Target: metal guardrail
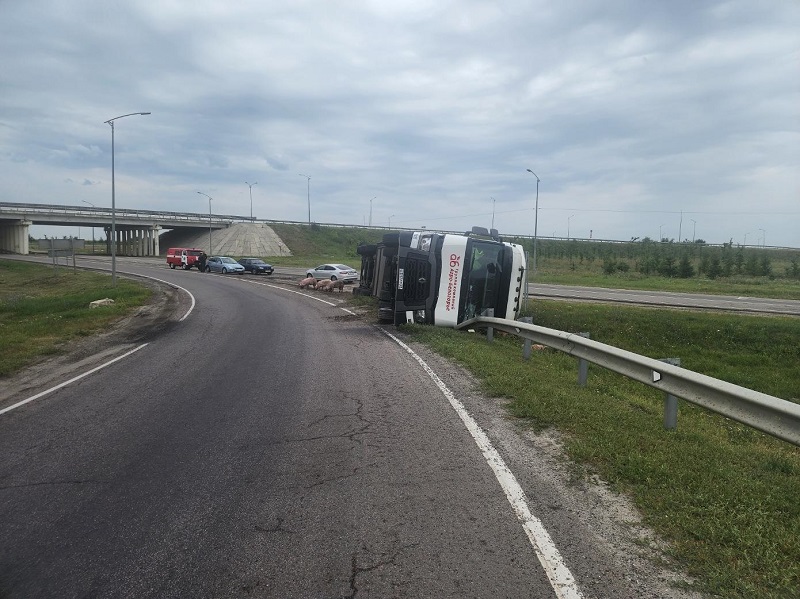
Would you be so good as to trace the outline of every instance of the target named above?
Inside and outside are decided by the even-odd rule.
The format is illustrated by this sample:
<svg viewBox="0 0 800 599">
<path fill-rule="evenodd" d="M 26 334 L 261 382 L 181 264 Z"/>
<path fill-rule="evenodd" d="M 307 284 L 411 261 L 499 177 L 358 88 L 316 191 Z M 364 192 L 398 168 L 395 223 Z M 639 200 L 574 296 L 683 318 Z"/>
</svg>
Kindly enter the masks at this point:
<svg viewBox="0 0 800 599">
<path fill-rule="evenodd" d="M 569 333 L 522 322 L 490 317 L 478 317 L 459 324 L 458 329 L 481 327 L 500 330 L 558 350 L 618 373 L 674 396 L 680 398 L 800 447 L 800 405 L 711 377 L 582 337 L 576 333 Z"/>
</svg>

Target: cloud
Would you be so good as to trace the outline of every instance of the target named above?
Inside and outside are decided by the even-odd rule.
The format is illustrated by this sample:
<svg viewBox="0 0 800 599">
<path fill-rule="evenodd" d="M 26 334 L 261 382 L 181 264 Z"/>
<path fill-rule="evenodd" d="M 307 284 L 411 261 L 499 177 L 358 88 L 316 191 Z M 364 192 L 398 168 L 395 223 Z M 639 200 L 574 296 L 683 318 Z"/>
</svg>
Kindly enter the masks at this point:
<svg viewBox="0 0 800 599">
<path fill-rule="evenodd" d="M 131 112 L 150 111 L 152 115 L 115 121 L 115 154 L 118 178 L 138 195 L 123 193 L 119 201 L 156 209 L 174 205 L 203 210 L 198 188 L 213 194 L 220 212 L 250 214 L 245 181 L 259 180 L 253 201 L 260 216 L 303 221 L 307 216 L 306 184 L 297 173 L 311 174 L 312 217 L 317 221 L 362 224 L 373 196 L 374 221 L 459 230 L 490 221 L 494 196 L 497 228 L 506 233 L 527 233 L 535 188 L 526 168 L 540 175 L 540 224 L 547 235 L 579 230 L 610 238 L 655 237 L 660 226 L 679 228 L 681 215 L 692 215 L 708 241 L 740 240 L 750 227 L 765 228 L 772 243 L 800 246 L 797 218 L 800 213 L 800 83 L 796 67 L 800 58 L 800 5 L 793 3 L 754 4 L 739 0 L 699 3 L 684 1 L 647 5 L 620 0 L 594 5 L 582 3 L 428 1 L 327 3 L 316 0 L 221 3 L 213 0 L 107 3 L 98 0 L 6 2 L 0 24 L 0 51 L 6 59 L 0 78 L 0 194 L 21 200 L 62 196 L 64 180 L 98 182 L 109 179 L 111 130 L 103 121 Z M 106 201 L 107 185 L 82 185 L 88 196 L 74 200 Z"/>
</svg>

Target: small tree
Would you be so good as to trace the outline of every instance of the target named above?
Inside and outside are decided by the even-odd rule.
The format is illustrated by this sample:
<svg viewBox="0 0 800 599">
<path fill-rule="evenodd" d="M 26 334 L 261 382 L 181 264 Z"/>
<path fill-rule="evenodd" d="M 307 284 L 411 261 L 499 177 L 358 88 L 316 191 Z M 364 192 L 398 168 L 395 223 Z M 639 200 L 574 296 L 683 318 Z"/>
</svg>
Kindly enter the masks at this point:
<svg viewBox="0 0 800 599">
<path fill-rule="evenodd" d="M 718 278 L 722 273 L 722 269 L 719 257 L 715 256 L 710 259 L 708 268 L 706 272 L 707 276 L 712 280 Z"/>
<path fill-rule="evenodd" d="M 686 279 L 691 278 L 695 275 L 695 270 L 688 256 L 684 255 L 679 261 L 678 270 L 678 277 Z"/>
<path fill-rule="evenodd" d="M 675 265 L 675 258 L 672 256 L 667 256 L 662 260 L 658 271 L 662 276 L 670 278 L 676 277 L 678 271 Z"/>
</svg>

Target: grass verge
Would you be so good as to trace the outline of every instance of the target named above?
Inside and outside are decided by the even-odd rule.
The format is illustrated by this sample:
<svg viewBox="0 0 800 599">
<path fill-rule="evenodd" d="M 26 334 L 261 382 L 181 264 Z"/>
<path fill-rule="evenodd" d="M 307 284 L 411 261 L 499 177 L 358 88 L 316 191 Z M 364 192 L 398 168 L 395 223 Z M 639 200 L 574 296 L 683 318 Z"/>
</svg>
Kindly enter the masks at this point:
<svg viewBox="0 0 800 599">
<path fill-rule="evenodd" d="M 536 429 L 555 427 L 564 434 L 566 452 L 586 475 L 595 473 L 635 501 L 647 524 L 668 542 L 671 555 L 697 580 L 698 590 L 725 597 L 787 598 L 800 596 L 800 449 L 681 401 L 677 431 L 663 430 L 663 396 L 654 390 L 597 367 L 591 367 L 588 387 L 578 388 L 576 360 L 552 350 L 537 351 L 528 363 L 522 359 L 520 339 L 502 335 L 490 346 L 483 335 L 462 333 L 442 328 L 414 326 L 406 330 L 438 352 L 464 365 L 480 379 L 487 394 L 508 398 L 511 413 Z M 681 357 L 684 367 L 798 402 L 800 319 L 757 317 L 536 301 L 536 324 L 573 332 L 590 331 L 593 339 L 656 358 Z"/>
<path fill-rule="evenodd" d="M 72 339 L 87 337 L 101 331 L 150 299 L 151 290 L 127 279 L 118 279 L 116 288 L 111 286 L 111 280 L 108 275 L 64 268 L 55 271 L 51 266 L 0 259 L 0 377 L 7 377 L 43 357 L 60 353 Z M 89 310 L 89 302 L 107 297 L 113 299 L 115 304 Z"/>
</svg>

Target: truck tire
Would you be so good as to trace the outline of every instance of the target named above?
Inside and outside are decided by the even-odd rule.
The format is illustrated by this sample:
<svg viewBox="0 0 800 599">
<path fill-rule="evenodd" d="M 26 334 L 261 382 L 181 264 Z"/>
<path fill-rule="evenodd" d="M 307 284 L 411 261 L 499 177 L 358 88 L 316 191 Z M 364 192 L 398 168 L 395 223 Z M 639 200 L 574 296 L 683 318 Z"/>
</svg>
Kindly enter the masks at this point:
<svg viewBox="0 0 800 599">
<path fill-rule="evenodd" d="M 399 247 L 399 233 L 385 233 L 383 236 L 383 245 L 387 247 Z"/>
<path fill-rule="evenodd" d="M 374 256 L 377 250 L 377 246 L 374 244 L 362 244 L 357 247 L 357 251 L 358 255 L 365 256 Z"/>
</svg>

